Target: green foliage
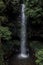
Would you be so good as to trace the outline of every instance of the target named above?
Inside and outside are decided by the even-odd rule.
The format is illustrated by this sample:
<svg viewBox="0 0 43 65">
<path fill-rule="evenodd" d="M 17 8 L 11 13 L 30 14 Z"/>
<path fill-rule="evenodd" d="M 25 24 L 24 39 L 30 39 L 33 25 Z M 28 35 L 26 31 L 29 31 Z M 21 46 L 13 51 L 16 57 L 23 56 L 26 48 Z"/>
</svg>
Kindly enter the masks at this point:
<svg viewBox="0 0 43 65">
<path fill-rule="evenodd" d="M 30 43 L 30 45 L 35 51 L 35 57 L 37 58 L 35 62 L 37 63 L 35 64 L 43 65 L 43 44 L 40 42 L 38 41 L 34 41 Z"/>
<path fill-rule="evenodd" d="M 40 18 L 39 17 L 41 18 L 43 14 L 42 2 L 43 2 L 42 0 L 26 0 L 26 4 L 25 2 L 26 6 L 26 10 L 24 11 L 26 11 L 26 15 L 29 20 L 29 17 L 33 18 L 32 23 L 34 19 L 35 23 L 37 21 L 38 22 L 42 22 L 40 21 L 42 20 L 38 21 L 36 20 Z"/>
<path fill-rule="evenodd" d="M 43 65 L 43 49 L 41 49 L 37 51 L 35 55 L 37 58 L 37 60 L 35 62 L 40 65 Z"/>
<path fill-rule="evenodd" d="M 0 16 L 0 23 L 4 23 L 8 22 L 8 20 L 6 16 Z"/>
<path fill-rule="evenodd" d="M 41 0 L 25 0 L 26 7 L 25 11 L 27 18 L 27 29 L 28 27 L 27 31 L 28 30 L 27 34 L 28 32 L 28 37 L 32 39 L 31 37 L 36 37 L 34 38 L 38 37 L 43 38 L 43 31 L 42 33 L 43 29 L 43 3 L 42 5 L 43 1 Z M 29 32 L 30 32 L 30 33 L 29 34 Z"/>
<path fill-rule="evenodd" d="M 3 2 L 4 1 L 0 1 L 0 10 L 4 8 L 5 6 Z"/>
<path fill-rule="evenodd" d="M 10 56 L 11 53 L 11 54 L 13 49 L 12 48 L 14 46 L 14 44 L 20 43 L 17 40 L 16 41 L 13 41 L 13 37 L 11 36 L 11 33 L 13 36 L 15 36 L 15 33 L 18 33 L 18 32 L 15 32 L 16 28 L 15 28 L 17 24 L 17 22 L 15 21 L 15 19 L 17 20 L 18 19 L 18 15 L 20 11 L 19 10 L 20 9 L 20 3 L 19 2 L 20 0 L 0 0 L 0 23 L 1 23 L 1 26 L 0 26 L 0 36 L 2 38 L 3 41 L 2 42 L 1 44 L 2 44 L 1 48 L 0 48 L 0 65 L 3 65 L 3 54 L 6 55 L 6 58 L 7 56 Z M 11 38 L 12 38 L 12 41 Z M 12 32 L 12 33 L 11 32 Z M 13 34 L 14 33 L 14 34 Z M 7 59 L 6 60 L 7 60 Z M 5 65 L 5 64 L 4 65 Z"/>
<path fill-rule="evenodd" d="M 43 18 L 43 4 L 42 4 L 43 3 L 43 0 L 25 0 L 26 2 L 25 3 L 26 4 L 26 9 L 25 8 L 26 16 L 27 16 L 28 26 L 30 25 L 30 30 L 31 30 L 30 35 L 32 35 L 33 37 L 35 37 L 35 35 L 37 35 L 36 38 L 39 35 L 38 39 L 40 37 L 43 38 L 43 32 L 41 32 L 42 31 L 41 25 L 43 22 L 42 18 Z M 36 65 L 43 65 L 43 43 L 40 42 L 38 41 L 33 41 L 30 44 L 31 47 L 35 50 L 35 57 L 36 57 L 35 63 L 36 62 Z M 38 28 L 38 25 L 40 25 L 39 27 L 40 27 L 40 29 Z M 37 28 L 39 29 L 37 30 Z M 37 34 L 37 32 L 39 33 Z M 30 24 L 29 23 L 30 23 Z M 40 23 L 41 23 L 41 24 Z M 31 25 L 32 25 L 32 26 Z M 28 29 L 29 30 L 29 29 Z M 41 29 L 41 30 L 40 30 Z M 33 34 L 32 34 L 33 33 Z M 29 35 L 28 35 L 29 36 Z"/>
<path fill-rule="evenodd" d="M 11 37 L 11 33 L 8 28 L 9 27 L 4 27 L 0 26 L 0 37 L 5 38 L 3 39 L 9 40 Z"/>
<path fill-rule="evenodd" d="M 18 40 L 15 40 L 12 38 L 13 40 L 8 40 L 11 39 L 11 33 L 13 38 L 14 37 L 15 38 L 16 35 L 15 35 L 15 32 L 18 36 L 20 35 L 18 35 L 18 29 L 17 28 L 19 27 L 19 24 L 18 24 L 18 15 L 20 13 L 20 3 L 19 2 L 20 2 L 20 0 L 10 0 L 10 1 L 9 0 L 0 0 L 0 11 L 1 11 L 1 14 L 0 14 L 1 16 L 0 16 L 0 21 L 1 21 L 1 23 L 4 25 L 0 26 L 0 37 L 6 40 L 6 42 L 4 42 L 4 44 L 3 44 L 3 50 L 2 50 L 2 47 L 0 48 L 0 59 L 1 59 L 1 62 L 0 62 L 1 64 L 0 65 L 3 65 L 2 62 L 3 61 L 3 50 L 4 50 L 4 52 L 9 54 L 11 52 L 12 48 L 14 46 L 14 44 L 16 44 L 19 45 L 20 44 Z M 31 22 L 33 23 L 33 22 L 35 23 L 36 21 L 38 23 L 42 22 L 43 23 L 42 19 L 43 19 L 43 8 L 42 7 L 43 6 L 43 0 L 25 0 L 26 9 L 25 9 L 26 15 L 28 20 L 27 21 L 30 22 L 30 20 L 31 20 Z M 40 44 L 40 42 L 36 42 L 36 41 L 33 42 L 32 43 L 30 43 L 30 45 L 35 50 L 35 55 L 37 58 L 36 61 L 35 60 L 36 64 L 43 65 L 43 45 L 42 44 Z M 41 34 L 41 37 L 43 37 L 43 34 Z M 32 19 L 29 19 L 29 18 L 32 18 Z M 8 26 L 6 27 L 6 25 Z M 36 25 L 36 27 L 38 26 Z M 9 28 L 11 29 L 9 30 Z M 40 33 L 42 33 L 41 31 Z M 15 21 L 16 18 L 16 21 Z M 32 32 L 33 32 L 33 29 Z M 30 31 L 28 32 L 29 33 Z M 38 33 L 39 33 L 39 30 Z M 30 26 L 31 27 L 31 25 Z M 11 30 L 11 32 L 10 31 Z M 17 30 L 15 31 L 15 30 Z M 31 34 L 30 35 L 31 36 Z M 9 1 L 9 2 L 8 1 Z M 5 26 L 5 27 L 4 27 Z M 16 27 L 16 28 L 15 27 Z M 14 28 L 15 28 L 15 29 Z M 29 28 L 28 29 L 29 29 Z M 36 30 L 36 29 L 35 29 Z M 36 31 L 35 31 L 36 32 Z M 12 33 L 11 32 L 12 32 Z M 8 52 L 9 51 L 9 52 Z"/>
</svg>

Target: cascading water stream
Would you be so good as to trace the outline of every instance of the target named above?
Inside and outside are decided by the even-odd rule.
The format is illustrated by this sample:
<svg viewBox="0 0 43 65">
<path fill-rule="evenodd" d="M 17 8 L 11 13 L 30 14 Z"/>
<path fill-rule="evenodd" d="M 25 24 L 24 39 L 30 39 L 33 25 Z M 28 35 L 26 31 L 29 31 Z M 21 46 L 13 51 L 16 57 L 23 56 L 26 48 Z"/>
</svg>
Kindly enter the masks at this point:
<svg viewBox="0 0 43 65">
<path fill-rule="evenodd" d="M 25 4 L 20 4 L 22 5 L 21 16 L 21 52 L 18 57 L 21 58 L 27 58 L 28 56 L 26 53 L 26 19 L 24 11 L 25 11 Z"/>
<path fill-rule="evenodd" d="M 21 13 L 22 17 L 21 15 L 21 54 L 23 57 L 26 56 L 26 20 L 25 22 L 26 19 L 24 11 L 25 10 L 25 6 L 26 5 L 22 4 L 22 8 Z"/>
</svg>

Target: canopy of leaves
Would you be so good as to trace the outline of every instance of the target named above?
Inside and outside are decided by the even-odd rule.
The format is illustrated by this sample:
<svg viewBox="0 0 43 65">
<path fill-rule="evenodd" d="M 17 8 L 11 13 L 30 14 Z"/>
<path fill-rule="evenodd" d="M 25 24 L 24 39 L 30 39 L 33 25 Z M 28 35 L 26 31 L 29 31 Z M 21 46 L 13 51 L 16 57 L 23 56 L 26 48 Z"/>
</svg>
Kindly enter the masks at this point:
<svg viewBox="0 0 43 65">
<path fill-rule="evenodd" d="M 43 15 L 43 9 L 42 5 L 43 7 L 42 3 L 43 1 L 41 0 L 26 0 L 26 4 L 25 2 L 26 6 L 26 14 L 28 18 L 30 17 L 34 19 L 34 22 L 36 19 L 37 22 L 41 22 L 41 20 L 39 21 L 37 21 L 37 19 L 42 17 Z M 32 20 L 32 22 L 33 22 L 33 21 Z"/>
</svg>

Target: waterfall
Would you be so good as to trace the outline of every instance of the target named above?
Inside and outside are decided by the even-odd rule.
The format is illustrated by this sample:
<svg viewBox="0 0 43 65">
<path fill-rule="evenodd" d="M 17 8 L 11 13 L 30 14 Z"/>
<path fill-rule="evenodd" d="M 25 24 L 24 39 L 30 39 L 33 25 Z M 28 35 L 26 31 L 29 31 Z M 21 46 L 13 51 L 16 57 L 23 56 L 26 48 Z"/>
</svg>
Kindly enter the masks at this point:
<svg viewBox="0 0 43 65">
<path fill-rule="evenodd" d="M 25 6 L 26 5 L 22 4 L 22 8 L 21 13 L 22 17 L 21 15 L 21 54 L 24 54 L 22 55 L 26 54 L 26 44 L 25 46 L 26 40 L 26 20 L 25 22 L 26 19 L 24 11 L 25 10 Z"/>
<path fill-rule="evenodd" d="M 25 11 L 24 13 L 25 9 L 25 4 L 20 4 L 22 5 L 21 14 L 21 52 L 19 56 L 21 58 L 27 58 L 28 56 L 26 53 L 26 22 Z"/>
</svg>

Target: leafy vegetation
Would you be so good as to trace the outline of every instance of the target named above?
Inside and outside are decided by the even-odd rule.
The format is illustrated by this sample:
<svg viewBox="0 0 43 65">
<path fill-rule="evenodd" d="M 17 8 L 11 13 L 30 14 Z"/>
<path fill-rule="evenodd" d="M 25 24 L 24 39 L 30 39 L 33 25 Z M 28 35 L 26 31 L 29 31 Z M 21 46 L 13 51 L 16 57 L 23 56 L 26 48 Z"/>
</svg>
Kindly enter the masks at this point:
<svg viewBox="0 0 43 65">
<path fill-rule="evenodd" d="M 17 32 L 18 34 L 17 29 L 18 31 L 17 26 L 18 25 L 17 20 L 19 16 L 20 10 L 19 11 L 20 7 L 19 0 L 0 0 L 0 39 L 1 37 L 0 42 L 1 40 L 0 49 L 0 65 L 5 65 L 7 63 L 8 64 L 7 60 L 9 60 L 9 57 L 13 54 L 14 50 L 14 48 L 13 48 L 15 43 L 18 44 L 16 43 L 20 41 L 16 40 L 17 36 L 18 38 L 17 34 L 18 36 Z M 6 60 L 5 61 L 5 59 L 6 59 Z"/>
<path fill-rule="evenodd" d="M 32 41 L 30 44 L 30 46 L 34 49 L 35 53 L 36 61 L 35 59 L 36 64 L 41 65 L 43 65 L 43 44 L 41 42 L 37 41 Z"/>
<path fill-rule="evenodd" d="M 26 11 L 27 21 L 28 25 L 27 26 L 29 33 L 27 31 L 28 35 L 28 39 L 30 39 L 30 43 L 31 41 L 30 46 L 35 50 L 35 54 L 36 60 L 35 59 L 36 65 L 38 64 L 39 65 L 43 65 L 43 41 L 42 43 L 43 35 L 43 3 L 42 5 L 43 1 L 41 0 L 25 0 L 26 2 L 25 1 L 26 6 L 25 13 Z M 32 40 L 33 42 L 31 42 Z M 36 40 L 37 41 L 35 41 L 35 40 Z M 34 41 L 33 41 L 33 40 L 34 40 Z"/>
<path fill-rule="evenodd" d="M 43 65 L 43 49 L 41 49 L 37 51 L 35 57 L 36 55 L 37 59 L 35 62 L 40 65 Z"/>
<path fill-rule="evenodd" d="M 0 65 L 4 65 L 3 61 L 5 61 L 5 63 L 9 58 L 8 57 L 13 55 L 10 55 L 15 53 L 13 53 L 16 45 L 17 50 L 20 44 L 20 31 L 21 27 L 20 22 L 21 17 L 20 19 L 21 15 L 20 16 L 21 12 L 21 5 L 20 1 L 22 0 L 0 0 L 0 25 L 1 23 L 0 28 L 0 36 L 1 40 L 0 41 L 1 41 L 0 48 L 0 58 L 1 62 L 0 60 Z M 38 65 L 36 64 L 43 65 L 43 42 L 42 44 L 43 40 L 43 0 L 24 0 L 24 3 L 26 7 L 25 10 L 25 12 L 27 19 L 26 23 L 27 21 L 27 40 L 28 38 L 27 42 L 29 43 L 30 40 L 31 44 L 30 42 L 30 45 L 35 51 L 35 53 L 36 61 L 35 59 L 36 65 Z M 6 59 L 6 61 L 5 60 L 6 56 L 8 59 Z M 34 42 L 31 42 L 32 41 L 34 40 Z"/>
<path fill-rule="evenodd" d="M 4 27 L 0 26 L 0 37 L 8 40 L 11 38 L 11 33 L 7 27 Z"/>
</svg>

